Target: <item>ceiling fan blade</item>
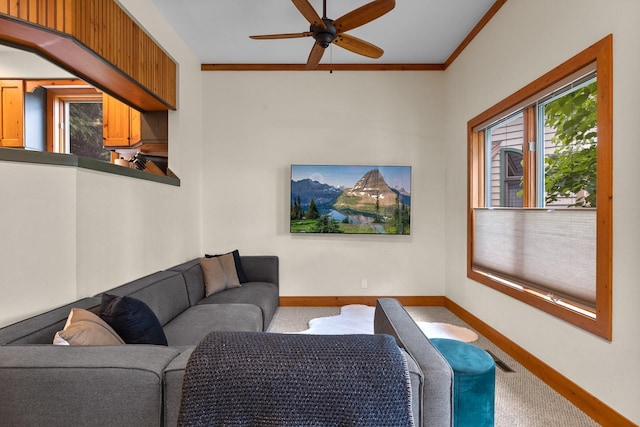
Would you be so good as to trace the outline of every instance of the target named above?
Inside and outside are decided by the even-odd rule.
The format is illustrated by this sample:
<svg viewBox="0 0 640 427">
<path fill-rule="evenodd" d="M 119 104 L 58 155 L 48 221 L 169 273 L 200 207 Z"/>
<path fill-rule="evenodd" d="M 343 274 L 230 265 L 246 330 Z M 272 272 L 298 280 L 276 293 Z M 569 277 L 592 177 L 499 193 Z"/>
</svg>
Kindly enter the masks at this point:
<svg viewBox="0 0 640 427">
<path fill-rule="evenodd" d="M 292 0 L 293 3 L 299 11 L 311 25 L 319 26 L 324 29 L 326 29 L 326 25 L 318 14 L 308 0 Z"/>
<path fill-rule="evenodd" d="M 325 48 L 321 47 L 318 43 L 314 43 L 314 44 L 310 53 L 308 59 L 306 66 L 306 69 L 315 69 L 318 65 L 324 53 Z"/>
<path fill-rule="evenodd" d="M 381 57 L 384 52 L 382 49 L 370 43 L 350 35 L 344 34 L 339 34 L 333 42 L 335 44 L 354 53 L 373 58 L 377 58 Z"/>
<path fill-rule="evenodd" d="M 256 35 L 248 36 L 252 39 L 257 39 L 255 40 L 264 39 L 279 39 L 294 38 L 298 38 L 312 36 L 313 32 L 303 32 L 301 33 L 288 33 L 280 34 L 260 35 Z"/>
<path fill-rule="evenodd" d="M 338 33 L 345 32 L 365 24 L 384 15 L 395 7 L 395 0 L 375 0 L 350 12 L 335 20 L 333 23 Z"/>
</svg>

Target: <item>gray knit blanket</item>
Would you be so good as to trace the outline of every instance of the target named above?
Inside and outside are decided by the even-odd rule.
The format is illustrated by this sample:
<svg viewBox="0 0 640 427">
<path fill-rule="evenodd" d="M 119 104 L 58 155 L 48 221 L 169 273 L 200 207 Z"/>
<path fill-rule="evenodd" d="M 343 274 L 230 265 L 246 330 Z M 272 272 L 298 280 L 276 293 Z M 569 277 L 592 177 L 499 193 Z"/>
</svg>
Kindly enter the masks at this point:
<svg viewBox="0 0 640 427">
<path fill-rule="evenodd" d="M 387 335 L 307 335 L 237 332 L 213 332 L 200 342 L 189 359 L 184 377 L 182 398 L 178 425 L 186 426 L 413 426 L 408 372 L 406 362 L 394 339 Z"/>
</svg>

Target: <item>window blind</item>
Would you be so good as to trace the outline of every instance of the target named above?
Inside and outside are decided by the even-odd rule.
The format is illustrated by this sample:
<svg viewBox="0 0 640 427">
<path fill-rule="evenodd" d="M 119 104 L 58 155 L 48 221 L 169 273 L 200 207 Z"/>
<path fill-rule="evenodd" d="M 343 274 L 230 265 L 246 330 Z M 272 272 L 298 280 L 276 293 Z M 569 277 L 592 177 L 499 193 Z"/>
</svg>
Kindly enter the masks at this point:
<svg viewBox="0 0 640 427">
<path fill-rule="evenodd" d="M 596 295 L 596 209 L 585 208 L 565 209 L 540 209 L 474 208 L 475 221 L 473 240 L 473 268 L 533 289 L 548 295 L 553 299 L 562 298 L 595 309 Z"/>
</svg>

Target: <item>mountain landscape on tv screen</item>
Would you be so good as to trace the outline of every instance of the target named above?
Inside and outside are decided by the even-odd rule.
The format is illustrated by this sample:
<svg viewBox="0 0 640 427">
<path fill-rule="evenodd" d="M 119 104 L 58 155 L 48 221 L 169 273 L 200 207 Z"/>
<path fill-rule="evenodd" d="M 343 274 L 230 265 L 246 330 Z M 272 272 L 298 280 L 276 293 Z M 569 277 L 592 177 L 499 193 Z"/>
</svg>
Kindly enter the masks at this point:
<svg viewBox="0 0 640 427">
<path fill-rule="evenodd" d="M 410 193 L 403 188 L 389 186 L 379 169 L 371 169 L 352 185 L 347 187 L 337 187 L 308 178 L 297 180 L 291 180 L 291 233 L 347 233 L 370 234 L 410 234 Z"/>
</svg>

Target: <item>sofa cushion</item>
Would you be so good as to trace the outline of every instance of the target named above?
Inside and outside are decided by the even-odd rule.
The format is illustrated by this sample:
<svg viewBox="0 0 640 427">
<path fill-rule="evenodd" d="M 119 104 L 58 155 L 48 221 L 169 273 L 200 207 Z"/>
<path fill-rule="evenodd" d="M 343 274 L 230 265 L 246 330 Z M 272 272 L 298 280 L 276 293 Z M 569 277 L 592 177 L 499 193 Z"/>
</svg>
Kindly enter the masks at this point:
<svg viewBox="0 0 640 427">
<path fill-rule="evenodd" d="M 184 278 L 179 272 L 169 271 L 160 271 L 138 279 L 115 288 L 108 291 L 109 294 L 120 296 L 130 296 L 144 302 L 155 314 L 163 326 L 190 306 L 188 294 Z"/>
<path fill-rule="evenodd" d="M 58 345 L 120 345 L 125 343 L 121 337 L 103 320 L 98 316 L 90 311 L 78 308 L 72 308 L 63 330 L 57 332 L 52 343 Z"/>
<path fill-rule="evenodd" d="M 162 426 L 163 392 L 162 376 L 165 367 L 180 354 L 177 350 L 162 346 L 139 345 L 97 346 L 57 346 L 50 345 L 1 346 L 0 393 L 0 425 L 5 426 Z"/>
<path fill-rule="evenodd" d="M 103 294 L 100 315 L 123 339 L 127 344 L 144 344 L 167 345 L 167 340 L 160 323 L 158 319 L 150 308 L 143 302 L 135 298 L 127 296 L 120 297 L 108 294 Z"/>
<path fill-rule="evenodd" d="M 241 256 L 242 266 L 248 282 L 261 282 L 272 283 L 279 286 L 279 258 L 276 256 Z"/>
<path fill-rule="evenodd" d="M 256 305 L 261 309 L 264 322 L 264 329 L 268 327 L 277 309 L 279 302 L 279 291 L 277 286 L 272 283 L 258 282 L 248 282 L 237 288 L 228 289 L 223 292 L 216 293 L 199 301 L 197 305 L 206 304 L 227 304 L 231 303 L 250 304 Z"/>
<path fill-rule="evenodd" d="M 276 284 L 276 296 L 278 293 L 277 288 L 279 281 L 279 264 L 277 256 L 241 256 L 241 263 L 244 273 L 249 282 L 262 282 Z M 202 269 L 200 265 L 200 257 L 169 268 L 168 271 L 178 272 L 182 274 L 187 288 L 189 304 L 194 305 L 200 302 L 204 297 L 204 279 Z M 243 279 L 239 278 L 240 282 Z"/>
<path fill-rule="evenodd" d="M 174 271 L 182 274 L 186 285 L 188 296 L 189 305 L 194 305 L 204 297 L 205 293 L 203 272 L 200 263 L 200 257 L 172 267 L 167 271 Z"/>
<path fill-rule="evenodd" d="M 245 283 L 249 281 L 245 273 L 239 252 L 237 249 L 229 253 L 233 256 L 233 258 L 237 274 L 240 284 Z M 222 256 L 220 255 L 215 255 L 205 254 L 204 256 L 208 258 Z M 227 254 L 222 254 L 225 255 Z"/>
<path fill-rule="evenodd" d="M 175 347 L 196 345 L 207 335 L 213 331 L 238 331 L 259 332 L 263 331 L 263 318 L 261 309 L 254 304 L 235 304 L 204 304 L 191 307 L 164 327 L 164 331 L 169 345 Z"/>
</svg>

